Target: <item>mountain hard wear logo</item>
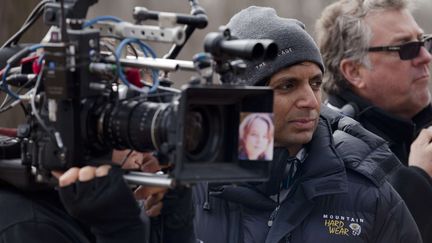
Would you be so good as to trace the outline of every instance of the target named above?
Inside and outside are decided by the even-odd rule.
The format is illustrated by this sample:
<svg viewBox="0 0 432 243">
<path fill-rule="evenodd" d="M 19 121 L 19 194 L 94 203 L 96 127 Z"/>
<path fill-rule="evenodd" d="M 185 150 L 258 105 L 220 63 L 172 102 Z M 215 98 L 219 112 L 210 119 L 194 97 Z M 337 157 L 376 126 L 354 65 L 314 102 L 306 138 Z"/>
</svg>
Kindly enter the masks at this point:
<svg viewBox="0 0 432 243">
<path fill-rule="evenodd" d="M 349 226 L 351 228 L 352 232 L 353 235 L 356 236 L 360 235 L 361 231 L 361 226 L 357 223 L 350 223 Z"/>
<path fill-rule="evenodd" d="M 329 234 L 345 236 L 359 236 L 361 233 L 361 225 L 364 221 L 365 220 L 361 218 L 357 218 L 346 216 L 335 215 L 327 214 L 323 214 L 324 225 L 328 230 Z"/>
</svg>

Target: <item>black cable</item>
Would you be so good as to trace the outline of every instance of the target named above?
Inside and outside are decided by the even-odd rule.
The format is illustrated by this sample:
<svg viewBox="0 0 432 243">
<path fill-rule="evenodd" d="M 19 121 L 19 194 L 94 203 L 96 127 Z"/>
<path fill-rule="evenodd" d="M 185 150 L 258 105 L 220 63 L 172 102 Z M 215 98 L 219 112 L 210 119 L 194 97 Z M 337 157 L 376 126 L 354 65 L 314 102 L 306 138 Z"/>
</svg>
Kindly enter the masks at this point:
<svg viewBox="0 0 432 243">
<path fill-rule="evenodd" d="M 67 33 L 67 29 L 66 20 L 64 4 L 64 0 L 60 0 L 60 5 L 61 21 L 59 25 L 60 25 L 61 39 L 63 42 L 68 43 L 69 41 L 69 39 Z"/>
<path fill-rule="evenodd" d="M 30 114 L 28 110 L 22 102 L 21 101 L 20 106 L 22 109 L 25 116 L 31 115 Z"/>
<path fill-rule="evenodd" d="M 50 135 L 49 137 L 53 140 L 51 141 L 55 141 L 55 139 L 50 131 L 41 117 L 40 118 L 39 112 L 36 107 L 36 99 L 37 93 L 39 86 L 42 81 L 42 75 L 44 71 L 44 65 L 42 65 L 41 68 L 39 75 L 37 76 L 37 80 L 35 85 L 34 88 L 34 92 L 30 101 L 31 109 L 32 107 L 32 112 L 36 119 L 38 123 L 46 133 Z M 56 143 L 54 142 L 54 144 L 58 144 Z"/>
<path fill-rule="evenodd" d="M 43 9 L 48 2 L 52 2 L 52 0 L 44 0 L 40 2 L 39 3 L 32 11 L 27 18 L 24 23 L 26 23 L 33 19 L 34 17 L 35 19 L 36 13 L 41 11 L 41 8 L 43 11 Z"/>
<path fill-rule="evenodd" d="M 12 104 L 13 104 L 14 99 L 9 96 L 8 95 L 5 99 L 4 103 L 0 108 L 0 113 L 6 112 L 12 108 L 13 108 Z M 29 81 L 17 89 L 16 93 L 18 94 L 30 84 L 34 81 L 33 80 L 29 80 Z M 25 115 L 28 115 L 29 113 L 28 111 L 22 103 L 20 101 L 20 104 L 22 108 Z"/>
<path fill-rule="evenodd" d="M 21 37 L 36 21 L 43 13 L 44 8 L 46 3 L 51 2 L 51 0 L 44 0 L 39 3 L 33 10 L 29 15 L 20 29 L 10 38 L 3 44 L 1 48 L 8 47 L 12 45 L 13 44 L 17 44 Z"/>
<path fill-rule="evenodd" d="M 121 169 L 123 167 L 130 156 L 133 152 L 132 148 L 125 157 L 124 155 L 124 157 L 121 162 L 120 165 Z"/>
<path fill-rule="evenodd" d="M 1 48 L 10 47 L 13 45 L 11 44 L 17 44 L 19 40 L 24 33 L 32 24 L 31 22 L 24 24 L 19 30 L 18 32 L 17 32 L 9 39 L 3 44 Z"/>
</svg>

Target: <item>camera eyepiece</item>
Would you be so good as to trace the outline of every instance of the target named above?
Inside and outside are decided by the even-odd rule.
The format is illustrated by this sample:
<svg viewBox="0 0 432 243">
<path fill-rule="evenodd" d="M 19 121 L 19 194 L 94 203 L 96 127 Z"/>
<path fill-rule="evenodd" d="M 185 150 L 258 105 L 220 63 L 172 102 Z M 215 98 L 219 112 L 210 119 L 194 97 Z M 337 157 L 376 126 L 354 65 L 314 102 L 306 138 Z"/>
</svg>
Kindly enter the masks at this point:
<svg viewBox="0 0 432 243">
<path fill-rule="evenodd" d="M 232 37 L 223 33 L 215 32 L 206 35 L 204 42 L 204 50 L 210 53 L 217 59 L 241 58 L 250 60 L 265 59 L 272 59 L 276 57 L 278 49 L 277 45 L 272 40 L 268 39 L 245 39 L 239 40 Z"/>
</svg>

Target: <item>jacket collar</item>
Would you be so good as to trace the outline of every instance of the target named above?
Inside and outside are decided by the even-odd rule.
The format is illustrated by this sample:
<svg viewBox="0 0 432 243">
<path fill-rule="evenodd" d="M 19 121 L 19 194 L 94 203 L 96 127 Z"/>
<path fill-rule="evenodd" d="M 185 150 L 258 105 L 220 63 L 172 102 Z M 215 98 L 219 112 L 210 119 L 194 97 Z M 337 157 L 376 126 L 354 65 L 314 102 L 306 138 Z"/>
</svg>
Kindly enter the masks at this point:
<svg viewBox="0 0 432 243">
<path fill-rule="evenodd" d="M 328 102 L 332 105 L 341 108 L 345 105 L 348 104 L 354 105 L 356 111 L 353 118 L 363 124 L 367 129 L 396 144 L 404 142 L 411 143 L 416 136 L 418 131 L 417 129 L 423 127 L 427 119 L 426 117 L 432 115 L 432 110 L 431 105 L 427 107 L 412 120 L 401 119 L 373 105 L 369 102 L 355 94 L 349 90 L 345 90 L 337 95 L 329 95 Z"/>
<path fill-rule="evenodd" d="M 320 120 L 311 142 L 306 147 L 308 155 L 303 163 L 298 173 L 297 179 L 294 186 L 295 191 L 303 192 L 300 201 L 312 201 L 314 197 L 347 192 L 347 181 L 345 168 L 343 162 L 335 151 L 333 143 L 332 131 L 329 123 L 324 117 L 320 117 Z M 219 187 L 211 192 L 212 195 L 221 198 L 231 201 L 243 204 L 249 207 L 264 209 L 274 209 L 276 203 L 271 199 L 260 189 L 260 185 L 254 185 L 249 183 L 238 186 L 225 186 Z M 285 160 L 289 157 L 287 153 L 275 153 L 275 155 L 279 154 L 280 160 Z M 279 188 L 280 181 L 276 182 L 270 179 L 270 183 Z M 298 195 L 298 192 L 292 192 Z"/>
<path fill-rule="evenodd" d="M 312 140 L 308 145 L 308 155 L 299 172 L 299 182 L 308 200 L 311 200 L 317 196 L 347 192 L 347 181 L 344 163 L 335 151 L 333 140 L 333 132 L 327 119 L 321 116 L 318 126 Z"/>
</svg>

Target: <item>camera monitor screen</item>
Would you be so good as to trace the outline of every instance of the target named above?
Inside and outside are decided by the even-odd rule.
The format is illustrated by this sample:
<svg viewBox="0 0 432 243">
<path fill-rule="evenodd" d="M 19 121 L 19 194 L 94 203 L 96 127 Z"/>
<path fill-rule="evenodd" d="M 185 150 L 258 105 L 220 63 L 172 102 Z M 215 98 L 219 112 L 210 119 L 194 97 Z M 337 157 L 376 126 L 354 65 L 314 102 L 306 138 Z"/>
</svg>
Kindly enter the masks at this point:
<svg viewBox="0 0 432 243">
<path fill-rule="evenodd" d="M 239 134 L 238 157 L 239 160 L 262 160 L 271 161 L 273 158 L 273 149 L 274 127 L 272 113 L 268 113 L 256 112 L 253 113 L 249 112 L 241 112 L 241 120 L 239 126 Z"/>
</svg>

